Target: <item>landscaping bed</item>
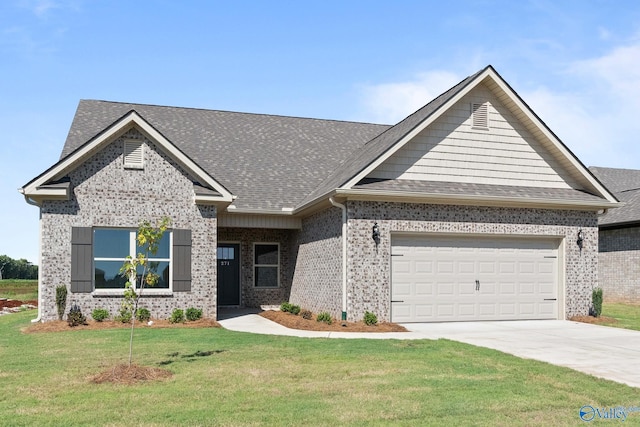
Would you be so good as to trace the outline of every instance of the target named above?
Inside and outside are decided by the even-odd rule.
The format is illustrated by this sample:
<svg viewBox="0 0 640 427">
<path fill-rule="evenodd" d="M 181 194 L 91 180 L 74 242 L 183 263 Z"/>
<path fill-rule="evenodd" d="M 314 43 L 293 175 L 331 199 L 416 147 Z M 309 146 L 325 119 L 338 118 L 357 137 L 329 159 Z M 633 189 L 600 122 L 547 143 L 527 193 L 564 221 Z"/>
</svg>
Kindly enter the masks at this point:
<svg viewBox="0 0 640 427">
<path fill-rule="evenodd" d="M 391 323 L 386 323 L 382 322 L 375 325 L 367 325 L 363 322 L 344 322 L 339 320 L 335 320 L 330 324 L 318 321 L 314 318 L 305 320 L 302 316 L 280 311 L 272 310 L 260 312 L 259 315 L 270 320 L 292 329 L 296 329 L 316 331 L 367 332 L 408 332 L 405 328 L 397 324 Z"/>
</svg>

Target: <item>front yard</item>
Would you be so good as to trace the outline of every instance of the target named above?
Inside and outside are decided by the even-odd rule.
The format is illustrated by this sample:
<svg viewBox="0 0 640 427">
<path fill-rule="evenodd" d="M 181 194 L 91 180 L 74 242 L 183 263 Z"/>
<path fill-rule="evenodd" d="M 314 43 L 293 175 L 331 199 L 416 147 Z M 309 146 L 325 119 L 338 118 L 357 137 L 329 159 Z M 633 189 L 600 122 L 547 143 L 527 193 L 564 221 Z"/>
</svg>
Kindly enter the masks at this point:
<svg viewBox="0 0 640 427">
<path fill-rule="evenodd" d="M 124 329 L 25 334 L 20 332 L 36 314 L 32 311 L 0 317 L 0 377 L 3 383 L 0 398 L 0 423 L 6 425 L 229 425 L 499 425 L 583 425 L 578 412 L 585 404 L 595 407 L 640 406 L 640 390 L 544 363 L 521 359 L 491 350 L 445 340 L 428 341 L 311 339 L 245 334 L 214 328 L 190 329 L 141 329 L 136 331 L 133 360 L 140 364 L 166 368 L 174 374 L 170 379 L 132 386 L 92 383 L 90 378 L 109 367 L 126 361 L 128 346 L 128 331 Z M 625 424 L 640 423 L 640 413 L 630 414 Z"/>
</svg>

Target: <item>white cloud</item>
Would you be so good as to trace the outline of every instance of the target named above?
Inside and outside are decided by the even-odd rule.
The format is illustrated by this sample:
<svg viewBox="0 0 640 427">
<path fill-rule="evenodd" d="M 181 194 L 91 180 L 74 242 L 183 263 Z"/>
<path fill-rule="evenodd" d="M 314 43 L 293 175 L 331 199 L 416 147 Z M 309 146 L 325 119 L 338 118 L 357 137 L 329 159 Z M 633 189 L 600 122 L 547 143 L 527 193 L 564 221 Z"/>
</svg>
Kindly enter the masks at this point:
<svg viewBox="0 0 640 427">
<path fill-rule="evenodd" d="M 450 72 L 437 70 L 418 74 L 413 78 L 407 81 L 401 82 L 384 83 L 376 85 L 367 85 L 362 87 L 362 102 L 363 108 L 361 120 L 379 123 L 395 123 L 417 110 L 459 82 L 464 78 Z"/>
</svg>

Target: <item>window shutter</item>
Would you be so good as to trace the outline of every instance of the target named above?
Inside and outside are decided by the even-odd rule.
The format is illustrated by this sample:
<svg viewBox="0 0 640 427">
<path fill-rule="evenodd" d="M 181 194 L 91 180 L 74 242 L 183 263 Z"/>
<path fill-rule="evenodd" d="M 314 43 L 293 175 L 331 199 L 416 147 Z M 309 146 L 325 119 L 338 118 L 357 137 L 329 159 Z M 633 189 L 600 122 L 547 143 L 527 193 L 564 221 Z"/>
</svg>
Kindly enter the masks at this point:
<svg viewBox="0 0 640 427">
<path fill-rule="evenodd" d="M 191 230 L 187 229 L 173 229 L 173 291 L 178 292 L 185 292 L 191 290 Z"/>
<path fill-rule="evenodd" d="M 485 101 L 485 103 L 472 103 L 472 126 L 480 128 L 488 128 L 488 105 Z"/>
<path fill-rule="evenodd" d="M 127 168 L 143 169 L 144 163 L 143 149 L 143 145 L 141 141 L 135 140 L 125 140 L 124 143 L 124 166 Z"/>
<path fill-rule="evenodd" d="M 72 235 L 71 242 L 72 246 L 71 263 L 71 292 L 82 293 L 92 292 L 93 272 L 93 258 L 92 243 L 93 231 L 91 227 L 72 227 Z"/>
</svg>

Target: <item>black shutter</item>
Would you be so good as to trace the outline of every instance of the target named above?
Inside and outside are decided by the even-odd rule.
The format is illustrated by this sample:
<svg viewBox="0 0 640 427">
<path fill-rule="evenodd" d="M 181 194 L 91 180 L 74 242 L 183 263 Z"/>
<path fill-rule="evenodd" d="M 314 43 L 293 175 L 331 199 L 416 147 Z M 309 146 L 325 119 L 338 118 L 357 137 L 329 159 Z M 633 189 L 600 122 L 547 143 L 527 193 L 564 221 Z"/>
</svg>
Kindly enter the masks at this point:
<svg viewBox="0 0 640 427">
<path fill-rule="evenodd" d="M 173 291 L 178 292 L 191 291 L 191 230 L 187 229 L 173 229 Z"/>
<path fill-rule="evenodd" d="M 93 231 L 91 227 L 72 227 L 72 235 L 71 242 L 72 246 L 71 263 L 71 292 L 82 293 L 92 292 L 93 288 L 93 258 L 92 243 Z"/>
</svg>

